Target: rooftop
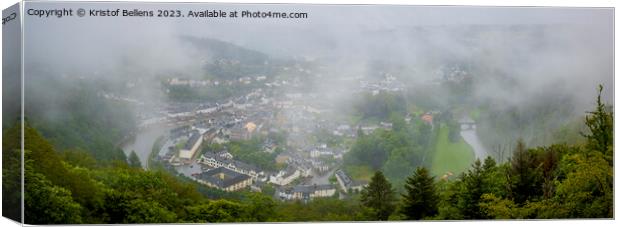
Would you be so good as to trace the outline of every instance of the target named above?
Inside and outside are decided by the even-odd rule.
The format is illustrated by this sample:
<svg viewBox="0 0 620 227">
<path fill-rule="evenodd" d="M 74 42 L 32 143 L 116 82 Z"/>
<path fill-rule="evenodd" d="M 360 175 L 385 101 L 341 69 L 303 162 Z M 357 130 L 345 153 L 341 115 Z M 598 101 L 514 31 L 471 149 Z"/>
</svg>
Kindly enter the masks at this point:
<svg viewBox="0 0 620 227">
<path fill-rule="evenodd" d="M 189 150 L 193 148 L 194 144 L 196 144 L 199 139 L 200 139 L 201 135 L 198 131 L 192 131 L 192 133 L 189 139 L 185 145 L 184 148 L 185 150 Z"/>
<path fill-rule="evenodd" d="M 346 174 L 343 170 L 337 170 L 335 173 L 337 176 L 338 177 L 342 180 L 345 185 L 346 186 L 348 187 L 352 182 L 351 178 L 347 175 Z"/>
<path fill-rule="evenodd" d="M 198 175 L 197 178 L 211 183 L 215 185 L 220 188 L 226 188 L 230 186 L 251 178 L 250 176 L 233 171 L 223 167 L 219 167 L 214 169 L 209 170 Z"/>
<path fill-rule="evenodd" d="M 335 186 L 334 186 L 330 184 L 326 184 L 322 185 L 298 185 L 293 188 L 293 191 L 296 192 L 308 192 L 308 193 L 316 191 L 324 190 L 328 190 L 335 189 Z"/>
<path fill-rule="evenodd" d="M 298 169 L 293 166 L 290 165 L 285 168 L 287 169 L 284 169 L 284 174 L 281 176 L 284 178 L 286 178 L 294 174 L 297 170 Z"/>
</svg>

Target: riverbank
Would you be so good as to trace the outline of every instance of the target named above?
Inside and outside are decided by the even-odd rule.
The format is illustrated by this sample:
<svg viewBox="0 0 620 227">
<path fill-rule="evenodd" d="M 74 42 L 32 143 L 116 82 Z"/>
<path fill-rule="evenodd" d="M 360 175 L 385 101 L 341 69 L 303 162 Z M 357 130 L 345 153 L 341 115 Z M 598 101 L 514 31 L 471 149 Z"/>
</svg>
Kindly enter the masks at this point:
<svg viewBox="0 0 620 227">
<path fill-rule="evenodd" d="M 474 128 L 469 130 L 461 130 L 460 134 L 464 141 L 471 146 L 474 152 L 476 160 L 477 159 L 484 160 L 489 154 L 485 148 L 477 135 L 477 133 Z"/>
</svg>

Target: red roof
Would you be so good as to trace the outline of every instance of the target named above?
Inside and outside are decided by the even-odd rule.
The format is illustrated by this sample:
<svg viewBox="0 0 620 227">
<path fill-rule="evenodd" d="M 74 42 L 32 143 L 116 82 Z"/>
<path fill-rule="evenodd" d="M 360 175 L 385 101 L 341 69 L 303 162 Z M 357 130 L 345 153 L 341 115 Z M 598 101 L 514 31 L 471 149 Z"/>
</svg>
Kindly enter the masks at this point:
<svg viewBox="0 0 620 227">
<path fill-rule="evenodd" d="M 432 123 L 433 119 L 433 116 L 429 114 L 425 114 L 423 115 L 422 115 L 421 119 L 426 122 L 428 123 Z"/>
</svg>

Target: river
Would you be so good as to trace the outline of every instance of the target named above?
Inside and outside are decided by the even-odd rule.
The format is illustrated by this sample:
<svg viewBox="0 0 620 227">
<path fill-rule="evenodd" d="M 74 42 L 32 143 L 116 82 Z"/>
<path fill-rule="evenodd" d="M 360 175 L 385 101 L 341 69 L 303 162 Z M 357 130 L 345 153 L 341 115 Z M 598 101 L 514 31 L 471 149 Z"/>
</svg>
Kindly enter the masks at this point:
<svg viewBox="0 0 620 227">
<path fill-rule="evenodd" d="M 460 134 L 464 141 L 471 146 L 474 151 L 476 159 L 484 160 L 489 154 L 479 138 L 476 131 L 476 126 L 475 121 L 468 117 L 463 117 L 459 122 L 461 125 L 461 129 Z"/>
<path fill-rule="evenodd" d="M 136 153 L 139 158 L 143 168 L 146 168 L 149 156 L 152 150 L 154 144 L 158 137 L 165 135 L 169 130 L 169 128 L 165 126 L 153 126 L 137 132 L 134 139 L 128 141 L 121 146 L 126 155 L 129 156 L 132 150 Z"/>
</svg>

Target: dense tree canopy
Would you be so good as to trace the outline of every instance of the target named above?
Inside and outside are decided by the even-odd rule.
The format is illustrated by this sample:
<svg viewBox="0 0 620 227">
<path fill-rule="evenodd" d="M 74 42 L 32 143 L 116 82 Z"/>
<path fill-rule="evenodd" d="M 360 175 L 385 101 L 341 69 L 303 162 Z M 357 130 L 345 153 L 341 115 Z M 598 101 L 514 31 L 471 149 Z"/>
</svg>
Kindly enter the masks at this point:
<svg viewBox="0 0 620 227">
<path fill-rule="evenodd" d="M 352 166 L 367 166 L 374 170 L 381 170 L 389 180 L 393 182 L 395 186 L 402 186 L 407 175 L 415 170 L 416 167 L 423 165 L 423 157 L 431 149 L 433 149 L 431 141 L 434 137 L 431 126 L 418 120 L 413 120 L 411 124 L 406 124 L 402 116 L 394 115 L 392 118 L 392 130 L 378 129 L 366 136 L 360 129 L 357 138 L 351 148 L 350 152 L 345 154 L 345 165 Z"/>
<path fill-rule="evenodd" d="M 139 158 L 135 152 L 136 151 L 131 151 L 131 152 L 128 159 L 129 166 L 136 168 L 141 168 L 141 163 Z"/>
<path fill-rule="evenodd" d="M 438 211 L 438 206 L 439 198 L 435 186 L 434 177 L 431 177 L 427 169 L 422 167 L 416 169 L 413 175 L 408 178 L 405 185 L 406 194 L 402 195 L 402 206 L 400 211 L 407 219 L 412 220 L 420 219 L 436 215 Z"/>
<path fill-rule="evenodd" d="M 378 220 L 387 220 L 390 215 L 394 211 L 396 198 L 395 192 L 391 184 L 384 176 L 381 171 L 377 171 L 372 178 L 370 183 L 361 191 L 361 202 L 365 207 L 369 208 L 373 219 Z"/>
</svg>

